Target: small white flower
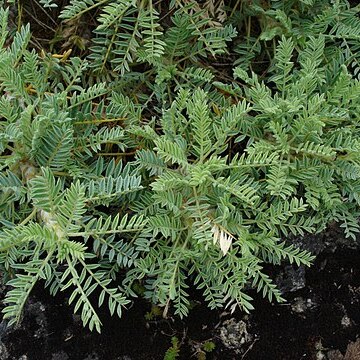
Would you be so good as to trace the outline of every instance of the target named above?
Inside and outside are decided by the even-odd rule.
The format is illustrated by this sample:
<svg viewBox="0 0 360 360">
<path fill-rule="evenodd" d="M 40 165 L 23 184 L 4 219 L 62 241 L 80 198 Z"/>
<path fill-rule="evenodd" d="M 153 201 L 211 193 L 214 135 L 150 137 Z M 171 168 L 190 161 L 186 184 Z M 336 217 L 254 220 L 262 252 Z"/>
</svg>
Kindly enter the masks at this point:
<svg viewBox="0 0 360 360">
<path fill-rule="evenodd" d="M 231 234 L 225 231 L 225 229 L 220 229 L 220 227 L 219 226 L 214 224 L 211 230 L 213 234 L 213 242 L 215 245 L 218 241 L 219 242 L 221 251 L 223 252 L 223 255 L 226 255 L 229 250 L 233 240 L 235 239 Z"/>
<path fill-rule="evenodd" d="M 64 232 L 54 217 L 49 213 L 43 210 L 40 211 L 40 216 L 42 219 L 45 225 L 46 226 L 53 231 L 54 231 L 58 238 L 59 239 L 61 239 L 65 237 L 65 233 Z"/>
</svg>

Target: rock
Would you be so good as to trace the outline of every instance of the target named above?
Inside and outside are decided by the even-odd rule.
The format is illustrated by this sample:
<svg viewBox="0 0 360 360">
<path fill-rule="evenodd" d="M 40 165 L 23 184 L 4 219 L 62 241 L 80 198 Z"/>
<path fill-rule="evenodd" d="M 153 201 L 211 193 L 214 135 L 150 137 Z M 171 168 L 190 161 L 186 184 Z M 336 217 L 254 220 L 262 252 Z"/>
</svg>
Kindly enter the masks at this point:
<svg viewBox="0 0 360 360">
<path fill-rule="evenodd" d="M 327 359 L 330 360 L 343 360 L 344 356 L 342 354 L 339 350 L 331 350 L 327 352 Z"/>
<path fill-rule="evenodd" d="M 275 282 L 277 286 L 281 293 L 292 292 L 299 290 L 305 287 L 306 283 L 305 278 L 305 270 L 304 266 L 297 267 L 291 266 L 293 265 L 284 266 L 284 270 L 276 277 Z"/>
<path fill-rule="evenodd" d="M 360 338 L 353 342 L 349 343 L 347 347 L 346 353 L 344 357 L 344 360 L 360 360 Z"/>
<path fill-rule="evenodd" d="M 291 243 L 300 248 L 304 250 L 310 251 L 313 255 L 318 255 L 323 252 L 330 253 L 330 252 L 334 253 L 337 248 L 350 248 L 355 250 L 360 248 L 360 238 L 354 241 L 351 237 L 345 238 L 343 229 L 337 224 L 333 223 L 334 224 L 329 224 L 326 230 L 318 234 L 309 234 L 302 237 L 299 236 L 295 237 L 290 237 Z"/>
<path fill-rule="evenodd" d="M 51 360 L 69 360 L 69 356 L 63 351 L 59 351 L 61 352 L 54 353 L 52 356 Z"/>
<path fill-rule="evenodd" d="M 9 355 L 6 347 L 0 340 L 0 359 L 3 360 L 7 360 L 9 357 Z"/>
<path fill-rule="evenodd" d="M 324 360 L 326 359 L 326 355 L 321 351 L 318 351 L 316 354 L 316 360 Z"/>
<path fill-rule="evenodd" d="M 317 305 L 316 304 L 311 298 L 305 299 L 301 297 L 298 297 L 294 299 L 292 304 L 291 305 L 291 310 L 296 313 L 300 314 L 304 314 L 306 311 L 311 309 L 315 307 Z"/>
<path fill-rule="evenodd" d="M 236 350 L 240 350 L 243 346 L 245 344 L 253 340 L 253 335 L 248 332 L 247 325 L 244 321 L 241 320 L 238 322 L 233 318 L 225 321 L 220 329 L 220 334 L 219 336 L 223 344 L 226 348 Z"/>
<path fill-rule="evenodd" d="M 35 321 L 38 326 L 37 330 L 35 331 L 33 336 L 36 338 L 46 338 L 48 334 L 48 324 L 47 319 L 45 313 L 46 308 L 45 307 L 40 301 L 33 302 L 32 303 L 30 299 L 29 302 L 26 308 L 27 316 L 34 317 Z"/>
<path fill-rule="evenodd" d="M 327 238 L 324 232 L 320 234 L 312 234 L 301 237 L 300 236 L 292 238 L 291 236 L 291 243 L 300 248 L 304 250 L 310 251 L 312 254 L 317 255 L 326 250 L 324 249 L 330 247 L 328 246 L 334 247 L 334 243 L 327 244 Z"/>
<path fill-rule="evenodd" d="M 348 285 L 349 292 L 351 297 L 351 304 L 353 304 L 360 303 L 360 286 L 358 287 L 354 287 L 350 285 Z"/>
<path fill-rule="evenodd" d="M 100 360 L 100 358 L 97 353 L 93 352 L 91 353 L 85 358 L 83 359 L 86 360 Z"/>
<path fill-rule="evenodd" d="M 355 341 L 356 342 L 351 342 L 348 344 L 345 356 L 341 354 L 342 353 L 338 350 L 334 350 L 328 351 L 327 355 L 327 359 L 330 360 L 360 360 L 360 338 Z"/>
<path fill-rule="evenodd" d="M 7 334 L 8 329 L 6 320 L 2 320 L 0 324 L 0 341 L 2 337 Z"/>
<path fill-rule="evenodd" d="M 352 320 L 346 315 L 345 314 L 341 320 L 341 323 L 342 327 L 346 328 L 351 326 L 352 324 Z"/>
</svg>

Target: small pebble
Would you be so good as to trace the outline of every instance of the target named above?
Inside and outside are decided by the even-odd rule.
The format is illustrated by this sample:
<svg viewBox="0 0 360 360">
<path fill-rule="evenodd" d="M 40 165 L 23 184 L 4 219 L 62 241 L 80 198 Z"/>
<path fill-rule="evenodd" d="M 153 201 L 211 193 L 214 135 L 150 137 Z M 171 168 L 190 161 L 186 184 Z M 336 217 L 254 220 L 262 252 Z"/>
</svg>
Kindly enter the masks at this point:
<svg viewBox="0 0 360 360">
<path fill-rule="evenodd" d="M 341 320 L 341 325 L 345 328 L 350 327 L 352 324 L 352 322 L 350 318 L 346 315 L 345 314 Z"/>
</svg>

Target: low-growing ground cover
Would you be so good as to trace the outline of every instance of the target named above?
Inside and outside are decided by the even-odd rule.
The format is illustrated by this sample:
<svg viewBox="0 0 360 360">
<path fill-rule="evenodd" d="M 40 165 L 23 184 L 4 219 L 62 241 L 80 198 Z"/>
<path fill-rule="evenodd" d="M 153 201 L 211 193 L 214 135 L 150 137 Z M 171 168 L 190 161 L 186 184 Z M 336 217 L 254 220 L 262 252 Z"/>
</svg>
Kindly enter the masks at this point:
<svg viewBox="0 0 360 360">
<path fill-rule="evenodd" d="M 0 263 L 5 291 L 3 325 L 18 326 L 21 322 L 29 297 L 43 288 L 60 299 L 64 296 L 84 325 L 99 332 L 108 321 L 102 308 L 117 316 L 115 324 L 125 324 L 124 315 L 139 297 L 154 306 L 147 319 L 158 315 L 183 321 L 196 307 L 196 301 L 206 304 L 215 317 L 222 312 L 244 314 L 254 311 L 254 293 L 258 292 L 270 302 L 285 303 L 286 294 L 270 265 L 290 264 L 302 267 L 314 264 L 316 252 L 307 245 L 308 234 L 319 234 L 337 222 L 347 238 L 356 245 L 360 202 L 359 81 L 359 47 L 360 31 L 359 6 L 349 1 L 302 0 L 298 1 L 177 1 L 125 0 L 3 1 L 0 13 L 0 117 L 0 227 Z M 166 345 L 168 358 L 176 356 L 182 342 L 178 335 Z M 195 346 L 197 357 L 212 353 L 213 342 Z M 247 325 L 242 321 L 229 326 L 238 329 Z M 257 338 L 249 335 L 244 341 Z"/>
</svg>

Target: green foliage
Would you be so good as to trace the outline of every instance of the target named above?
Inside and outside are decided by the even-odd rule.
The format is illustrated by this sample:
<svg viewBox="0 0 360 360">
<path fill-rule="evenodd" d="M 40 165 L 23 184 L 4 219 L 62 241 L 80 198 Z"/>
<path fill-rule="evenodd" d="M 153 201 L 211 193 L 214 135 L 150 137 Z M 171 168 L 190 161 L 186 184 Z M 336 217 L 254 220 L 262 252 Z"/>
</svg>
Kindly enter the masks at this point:
<svg viewBox="0 0 360 360">
<path fill-rule="evenodd" d="M 203 343 L 202 347 L 205 352 L 212 352 L 215 348 L 216 346 L 214 342 L 210 341 L 207 341 Z"/>
<path fill-rule="evenodd" d="M 4 315 L 12 324 L 20 320 L 26 300 L 37 282 L 41 282 L 53 294 L 67 290 L 70 294 L 69 302 L 88 327 L 100 331 L 101 323 L 96 307 L 106 305 L 111 313 L 120 315 L 130 300 L 139 294 L 157 305 L 165 317 L 171 310 L 180 317 L 187 316 L 190 307 L 189 286 L 193 285 L 202 291 L 210 308 L 253 310 L 252 299 L 247 292 L 250 286 L 270 300 L 284 301 L 282 295 L 264 269 L 267 263 L 278 264 L 283 261 L 309 266 L 315 257 L 291 244 L 291 237 L 322 231 L 330 222 L 339 222 L 346 236 L 354 238 L 359 230 L 360 178 L 358 39 L 360 35 L 359 7 L 351 7 L 347 1 L 277 1 L 225 2 L 174 1 L 114 1 L 72 0 L 61 12 L 61 18 L 68 23 L 91 16 L 95 23 L 89 49 L 78 56 L 52 54 L 34 49 L 36 42 L 28 24 L 13 32 L 7 9 L 0 9 L 0 266 L 9 276 Z M 180 353 L 177 339 L 165 355 L 171 360 Z M 40 1 L 46 10 L 56 1 Z M 213 349 L 210 343 L 202 349 L 203 354 Z"/>
<path fill-rule="evenodd" d="M 179 357 L 180 348 L 179 341 L 177 337 L 172 337 L 171 340 L 172 345 L 166 352 L 164 358 L 164 360 L 174 360 Z"/>
<path fill-rule="evenodd" d="M 216 347 L 215 343 L 212 341 L 205 341 L 202 345 L 201 343 L 201 347 L 198 347 L 196 357 L 199 360 L 206 360 L 207 357 L 206 354 L 212 352 Z"/>
<path fill-rule="evenodd" d="M 40 0 L 39 3 L 45 8 L 57 8 L 58 6 L 57 4 L 53 2 L 55 0 Z"/>
</svg>

